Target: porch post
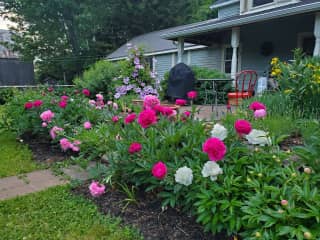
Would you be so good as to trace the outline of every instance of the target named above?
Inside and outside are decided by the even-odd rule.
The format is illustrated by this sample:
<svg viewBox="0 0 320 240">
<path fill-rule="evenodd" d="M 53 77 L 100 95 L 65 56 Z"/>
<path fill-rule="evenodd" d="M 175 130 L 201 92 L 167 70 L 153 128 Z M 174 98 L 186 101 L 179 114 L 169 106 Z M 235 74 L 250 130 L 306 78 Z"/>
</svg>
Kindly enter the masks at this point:
<svg viewBox="0 0 320 240">
<path fill-rule="evenodd" d="M 231 78 L 234 79 L 235 79 L 237 71 L 237 51 L 239 46 L 240 36 L 240 27 L 234 27 L 233 29 L 232 27 L 231 44 L 232 48 L 233 48 L 232 60 L 231 71 Z"/>
<path fill-rule="evenodd" d="M 320 12 L 317 12 L 315 16 L 314 32 L 315 40 L 315 46 L 313 55 L 316 56 L 320 56 Z"/>
<path fill-rule="evenodd" d="M 183 62 L 184 46 L 184 39 L 182 38 L 178 38 L 178 46 L 177 44 L 178 52 L 178 61 L 176 62 L 180 63 Z"/>
</svg>

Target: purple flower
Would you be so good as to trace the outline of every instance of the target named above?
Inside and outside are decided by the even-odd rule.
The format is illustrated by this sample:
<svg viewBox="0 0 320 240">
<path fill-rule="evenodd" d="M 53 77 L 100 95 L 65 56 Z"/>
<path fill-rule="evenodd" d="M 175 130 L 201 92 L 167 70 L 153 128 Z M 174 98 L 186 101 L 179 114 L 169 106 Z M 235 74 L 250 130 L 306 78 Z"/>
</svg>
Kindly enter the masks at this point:
<svg viewBox="0 0 320 240">
<path fill-rule="evenodd" d="M 132 73 L 132 77 L 134 77 L 134 78 L 138 77 L 138 72 L 136 70 Z"/>
<path fill-rule="evenodd" d="M 115 99 L 119 99 L 121 96 L 121 94 L 120 93 L 116 93 L 114 96 Z"/>
<path fill-rule="evenodd" d="M 136 65 L 140 65 L 140 59 L 137 57 L 135 57 L 134 60 L 134 64 Z"/>
<path fill-rule="evenodd" d="M 145 87 L 145 83 L 143 82 L 141 82 L 140 85 L 141 87 Z"/>
<path fill-rule="evenodd" d="M 137 87 L 138 88 L 134 88 L 135 93 L 140 93 L 141 92 L 141 88 Z"/>
<path fill-rule="evenodd" d="M 125 77 L 123 80 L 124 85 L 125 84 L 128 84 L 130 80 L 129 77 Z"/>
</svg>

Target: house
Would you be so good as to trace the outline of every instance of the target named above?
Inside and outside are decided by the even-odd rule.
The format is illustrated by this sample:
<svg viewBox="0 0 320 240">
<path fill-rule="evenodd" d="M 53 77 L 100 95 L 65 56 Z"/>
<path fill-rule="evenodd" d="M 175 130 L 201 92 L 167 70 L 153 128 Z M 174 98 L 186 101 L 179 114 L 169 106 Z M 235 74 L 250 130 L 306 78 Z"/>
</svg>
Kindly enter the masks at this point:
<svg viewBox="0 0 320 240">
<path fill-rule="evenodd" d="M 218 0 L 210 7 L 213 9 L 218 9 L 218 18 L 190 25 L 181 26 L 176 30 L 160 35 L 166 39 L 178 42 L 178 58 L 184 55 L 184 42 L 214 47 L 215 51 L 220 52 L 222 57 L 222 70 L 230 74 L 233 79 L 237 72 L 244 69 L 249 69 L 256 70 L 260 76 L 267 71 L 272 57 L 276 56 L 283 60 L 293 60 L 293 54 L 292 50 L 296 48 L 302 48 L 306 54 L 320 56 L 320 0 Z"/>
<path fill-rule="evenodd" d="M 12 51 L 13 50 L 8 49 L 7 47 L 3 45 L 3 43 L 7 43 L 12 44 L 11 34 L 9 30 L 4 29 L 0 29 L 0 58 L 17 58 L 19 57 L 17 53 Z"/>
<path fill-rule="evenodd" d="M 131 43 L 137 45 L 144 45 L 146 49 L 146 56 L 154 57 L 157 61 L 153 68 L 157 71 L 160 78 L 167 71 L 178 62 L 183 62 L 190 65 L 197 65 L 217 69 L 230 75 L 233 79 L 237 72 L 244 69 L 256 70 L 260 76 L 268 73 L 271 58 L 275 56 L 288 61 L 293 59 L 293 49 L 302 48 L 306 54 L 320 56 L 320 0 L 217 0 L 210 9 L 218 9 L 218 17 L 214 19 L 145 34 L 132 39 Z M 125 44 L 106 58 L 110 60 L 117 60 L 127 57 Z"/>
<path fill-rule="evenodd" d="M 171 69 L 177 62 L 182 61 L 189 65 L 195 65 L 215 69 L 221 69 L 220 59 L 221 58 L 216 51 L 213 51 L 211 47 L 189 43 L 184 43 L 184 52 L 182 60 L 178 60 L 177 54 L 178 52 L 177 46 L 177 42 L 161 38 L 161 35 L 174 31 L 178 30 L 180 28 L 171 28 L 153 32 L 152 32 L 135 37 L 128 42 L 134 45 L 143 47 L 145 52 L 145 56 L 159 79 L 162 79 L 165 73 Z M 128 55 L 128 51 L 127 44 L 125 44 L 106 57 L 111 61 L 116 61 L 126 59 Z"/>
</svg>

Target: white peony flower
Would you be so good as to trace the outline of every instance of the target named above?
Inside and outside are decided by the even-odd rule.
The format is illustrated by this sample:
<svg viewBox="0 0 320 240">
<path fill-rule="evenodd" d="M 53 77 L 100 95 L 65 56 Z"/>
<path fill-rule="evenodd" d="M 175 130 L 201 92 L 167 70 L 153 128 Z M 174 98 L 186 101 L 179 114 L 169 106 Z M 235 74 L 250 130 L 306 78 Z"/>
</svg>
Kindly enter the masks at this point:
<svg viewBox="0 0 320 240">
<path fill-rule="evenodd" d="M 175 174 L 175 181 L 178 183 L 182 184 L 186 186 L 188 186 L 192 183 L 193 177 L 192 169 L 189 168 L 185 166 L 178 169 Z"/>
<path fill-rule="evenodd" d="M 264 131 L 255 129 L 251 129 L 253 130 L 247 135 L 245 137 L 251 145 L 252 144 L 257 144 L 261 146 L 270 145 L 271 145 L 271 139 L 272 138 L 268 137 L 268 133 Z"/>
<path fill-rule="evenodd" d="M 223 171 L 216 162 L 212 161 L 207 161 L 209 162 L 206 162 L 201 172 L 203 177 L 210 177 L 211 180 L 214 181 L 216 180 L 218 175 L 223 173 Z"/>
<path fill-rule="evenodd" d="M 218 124 L 215 124 L 211 132 L 211 136 L 214 137 L 215 137 L 221 140 L 222 142 L 227 136 L 228 132 L 226 128 L 220 124 L 216 123 Z"/>
</svg>

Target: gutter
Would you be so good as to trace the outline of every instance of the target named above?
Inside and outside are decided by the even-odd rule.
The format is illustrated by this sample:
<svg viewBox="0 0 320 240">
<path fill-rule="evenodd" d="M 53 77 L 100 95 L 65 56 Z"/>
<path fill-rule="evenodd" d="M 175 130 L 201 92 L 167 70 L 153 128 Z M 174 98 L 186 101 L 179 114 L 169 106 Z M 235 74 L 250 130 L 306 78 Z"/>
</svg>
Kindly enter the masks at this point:
<svg viewBox="0 0 320 240">
<path fill-rule="evenodd" d="M 210 6 L 210 8 L 211 10 L 222 7 L 230 5 L 241 1 L 239 0 L 230 0 L 232 1 L 225 2 L 218 4 L 214 4 Z"/>
<path fill-rule="evenodd" d="M 209 32 L 210 31 L 222 29 L 230 27 L 238 26 L 255 22 L 258 22 L 278 18 L 299 14 L 314 11 L 318 11 L 320 8 L 320 2 L 315 2 L 317 3 L 312 3 L 304 5 L 297 6 L 285 9 L 281 9 L 266 13 L 258 14 L 254 15 L 222 22 L 214 24 L 195 27 L 190 29 L 182 30 L 174 32 L 161 35 L 162 38 L 170 40 L 179 37 L 190 36 L 195 35 L 199 33 Z"/>
</svg>

